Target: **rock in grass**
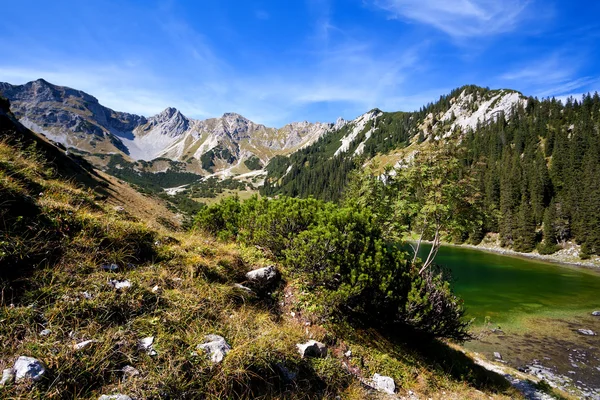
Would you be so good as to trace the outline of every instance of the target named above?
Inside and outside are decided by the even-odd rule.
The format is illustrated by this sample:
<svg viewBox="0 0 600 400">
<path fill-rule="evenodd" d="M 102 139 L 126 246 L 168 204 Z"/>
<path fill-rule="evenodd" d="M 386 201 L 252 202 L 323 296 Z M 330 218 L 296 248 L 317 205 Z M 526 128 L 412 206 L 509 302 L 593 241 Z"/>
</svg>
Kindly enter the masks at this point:
<svg viewBox="0 0 600 400">
<path fill-rule="evenodd" d="M 379 375 L 378 373 L 375 373 L 372 379 L 374 387 L 378 390 L 390 394 L 394 394 L 395 390 L 395 384 L 393 378 L 386 376 Z"/>
<path fill-rule="evenodd" d="M 493 354 L 496 359 L 501 360 L 502 360 L 502 357 L 500 353 L 498 352 L 494 352 Z"/>
<path fill-rule="evenodd" d="M 128 366 L 123 367 L 121 371 L 123 372 L 123 380 L 134 377 L 140 375 L 140 371 L 130 365 L 126 365 Z"/>
<path fill-rule="evenodd" d="M 53 332 L 49 329 L 45 329 L 40 332 L 41 337 L 42 336 L 47 336 L 51 334 Z"/>
<path fill-rule="evenodd" d="M 204 337 L 205 343 L 197 345 L 197 349 L 205 351 L 210 357 L 210 358 L 213 363 L 220 363 L 228 352 L 232 349 L 222 336 L 211 334 Z"/>
<path fill-rule="evenodd" d="M 138 349 L 145 351 L 148 355 L 153 356 L 157 355 L 157 353 L 153 348 L 154 337 L 147 337 L 142 339 L 141 339 L 138 344 Z"/>
<path fill-rule="evenodd" d="M 120 280 L 110 279 L 108 282 L 108 284 L 118 290 L 131 287 L 131 282 L 128 280 Z"/>
<path fill-rule="evenodd" d="M 593 311 L 592 314 L 592 316 L 600 316 L 600 311 Z"/>
<path fill-rule="evenodd" d="M 252 283 L 256 285 L 263 286 L 268 286 L 274 284 L 278 280 L 279 274 L 275 266 L 271 266 L 273 265 L 267 267 L 256 269 L 247 273 L 246 278 Z"/>
<path fill-rule="evenodd" d="M 0 387 L 13 383 L 15 379 L 15 372 L 13 368 L 3 369 L 2 377 L 0 380 Z"/>
<path fill-rule="evenodd" d="M 578 329 L 577 332 L 583 335 L 590 336 L 596 336 L 596 333 L 593 331 L 589 329 Z"/>
<path fill-rule="evenodd" d="M 251 294 L 253 293 L 252 289 L 249 288 L 243 285 L 236 283 L 235 282 L 234 287 L 246 293 Z"/>
<path fill-rule="evenodd" d="M 104 395 L 100 396 L 98 400 L 132 400 L 131 397 L 123 394 L 114 394 L 112 395 Z"/>
<path fill-rule="evenodd" d="M 84 349 L 97 342 L 96 340 L 87 340 L 82 342 L 81 342 L 74 345 L 73 348 L 74 350 L 79 351 Z"/>
<path fill-rule="evenodd" d="M 296 345 L 301 356 L 303 358 L 316 357 L 314 358 L 325 357 L 327 354 L 327 349 L 326 345 L 320 342 L 314 340 L 310 340 L 303 344 L 296 344 Z"/>
<path fill-rule="evenodd" d="M 101 266 L 102 269 L 107 271 L 111 271 L 113 272 L 119 269 L 119 267 L 117 264 L 113 263 L 111 264 L 106 264 Z"/>
<path fill-rule="evenodd" d="M 25 379 L 30 379 L 35 382 L 41 380 L 46 371 L 42 362 L 32 357 L 20 356 L 15 363 L 13 367 L 15 374 L 15 380 L 18 382 Z"/>
</svg>

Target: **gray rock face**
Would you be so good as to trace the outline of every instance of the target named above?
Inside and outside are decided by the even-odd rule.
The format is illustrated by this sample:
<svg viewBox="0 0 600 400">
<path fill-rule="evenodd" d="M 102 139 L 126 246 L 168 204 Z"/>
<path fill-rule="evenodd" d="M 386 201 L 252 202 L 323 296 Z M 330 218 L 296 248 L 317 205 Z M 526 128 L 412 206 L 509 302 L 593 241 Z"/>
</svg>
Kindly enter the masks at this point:
<svg viewBox="0 0 600 400">
<path fill-rule="evenodd" d="M 297 348 L 302 358 L 316 357 L 314 358 L 326 357 L 327 353 L 327 349 L 326 345 L 320 342 L 314 340 L 310 340 L 303 344 L 296 344 Z"/>
<path fill-rule="evenodd" d="M 100 396 L 98 400 L 132 400 L 131 397 L 123 394 L 114 394 L 112 395 L 104 395 Z"/>
<path fill-rule="evenodd" d="M 13 368 L 8 368 L 10 369 L 4 369 L 2 374 L 2 378 L 0 380 L 0 387 L 3 386 L 10 384 L 15 380 L 15 372 Z"/>
<path fill-rule="evenodd" d="M 205 351 L 207 355 L 209 355 L 212 362 L 215 363 L 219 363 L 223 360 L 225 356 L 231 349 L 231 348 L 224 338 L 221 336 L 212 334 L 205 336 L 205 343 L 197 345 L 197 349 Z"/>
<path fill-rule="evenodd" d="M 279 274 L 275 266 L 269 266 L 262 268 L 256 269 L 247 273 L 246 277 L 251 284 L 255 286 L 265 287 L 272 285 L 278 281 Z"/>
<path fill-rule="evenodd" d="M 592 314 L 592 316 L 600 316 L 600 311 L 593 311 Z"/>
<path fill-rule="evenodd" d="M 38 360 L 32 357 L 20 356 L 15 363 L 13 367 L 15 374 L 15 380 L 18 382 L 22 380 L 29 379 L 34 381 L 38 381 L 42 378 L 46 371 L 44 365 Z"/>
<path fill-rule="evenodd" d="M 577 332 L 583 335 L 590 336 L 596 336 L 596 333 L 593 331 L 589 329 L 578 329 Z"/>
<path fill-rule="evenodd" d="M 383 376 L 376 373 L 372 379 L 374 387 L 378 390 L 390 394 L 394 394 L 395 390 L 395 384 L 393 378 L 387 376 Z"/>
</svg>

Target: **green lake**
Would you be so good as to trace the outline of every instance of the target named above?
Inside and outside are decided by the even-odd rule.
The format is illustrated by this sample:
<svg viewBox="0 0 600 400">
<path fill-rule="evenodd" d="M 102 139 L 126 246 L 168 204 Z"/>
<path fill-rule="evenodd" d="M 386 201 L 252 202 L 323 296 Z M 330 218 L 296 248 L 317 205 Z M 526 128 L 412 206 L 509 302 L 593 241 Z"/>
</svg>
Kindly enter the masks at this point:
<svg viewBox="0 0 600 400">
<path fill-rule="evenodd" d="M 484 323 L 485 317 L 489 317 L 494 324 L 510 324 L 525 316 L 554 317 L 566 317 L 578 315 L 588 315 L 595 310 L 600 310 L 600 273 L 587 269 L 548 263 L 535 260 L 507 256 L 473 249 L 450 246 L 443 246 L 439 251 L 435 262 L 450 269 L 452 273 L 454 291 L 464 300 L 468 315 L 476 318 L 475 324 Z M 423 251 L 428 251 L 430 247 L 426 247 Z"/>
</svg>

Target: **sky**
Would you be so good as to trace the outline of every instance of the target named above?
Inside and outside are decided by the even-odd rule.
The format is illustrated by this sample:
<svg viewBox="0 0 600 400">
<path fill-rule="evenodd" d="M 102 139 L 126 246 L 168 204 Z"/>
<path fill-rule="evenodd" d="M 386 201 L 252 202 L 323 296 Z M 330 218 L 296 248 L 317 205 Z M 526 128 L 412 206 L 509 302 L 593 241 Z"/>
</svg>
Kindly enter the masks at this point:
<svg viewBox="0 0 600 400">
<path fill-rule="evenodd" d="M 102 104 L 116 110 L 151 116 L 172 105 L 191 118 L 210 118 L 234 111 L 256 122 L 278 127 L 293 121 L 334 122 L 339 116 L 350 120 L 376 107 L 386 111 L 413 111 L 464 84 L 476 84 L 484 87 L 517 89 L 528 96 L 565 98 L 600 89 L 600 0 L 266 0 L 118 0 L 21 0 L 3 3 L 0 30 L 0 81 L 19 85 L 41 77 L 54 84 L 76 88 L 95 96 Z"/>
</svg>

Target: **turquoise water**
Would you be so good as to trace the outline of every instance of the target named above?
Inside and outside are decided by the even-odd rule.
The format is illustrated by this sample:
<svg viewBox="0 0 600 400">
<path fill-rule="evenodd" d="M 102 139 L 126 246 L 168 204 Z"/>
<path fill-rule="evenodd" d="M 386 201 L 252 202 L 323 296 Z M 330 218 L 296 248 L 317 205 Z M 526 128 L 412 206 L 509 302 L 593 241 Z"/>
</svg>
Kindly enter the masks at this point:
<svg viewBox="0 0 600 400">
<path fill-rule="evenodd" d="M 435 263 L 448 267 L 452 271 L 454 291 L 464 300 L 468 315 L 476 318 L 475 323 L 482 323 L 487 315 L 495 323 L 512 321 L 526 315 L 562 316 L 589 313 L 600 308 L 600 273 L 581 268 L 571 267 L 491 253 L 472 249 L 445 246 L 440 249 Z"/>
</svg>

